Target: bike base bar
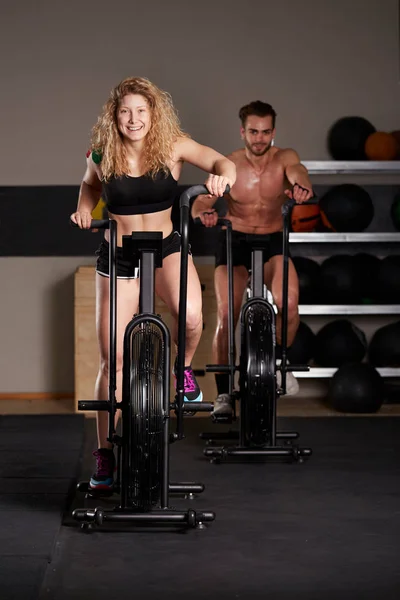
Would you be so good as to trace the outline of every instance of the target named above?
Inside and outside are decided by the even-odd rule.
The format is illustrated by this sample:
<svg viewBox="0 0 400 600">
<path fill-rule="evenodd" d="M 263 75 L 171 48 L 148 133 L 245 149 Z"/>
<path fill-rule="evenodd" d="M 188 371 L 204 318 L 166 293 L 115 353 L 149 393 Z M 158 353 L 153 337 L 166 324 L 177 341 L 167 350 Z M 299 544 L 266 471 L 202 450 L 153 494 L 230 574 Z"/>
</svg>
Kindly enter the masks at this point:
<svg viewBox="0 0 400 600">
<path fill-rule="evenodd" d="M 297 460 L 311 456 L 312 450 L 308 448 L 286 447 L 281 447 L 275 446 L 273 447 L 258 448 L 244 447 L 235 447 L 231 448 L 227 447 L 207 447 L 203 452 L 206 457 L 223 459 L 224 458 L 232 456 L 244 456 L 265 457 L 269 456 L 274 457 L 288 457 Z"/>
<path fill-rule="evenodd" d="M 205 511 L 197 512 L 190 509 L 186 511 L 180 511 L 169 509 L 159 509 L 143 513 L 135 512 L 134 509 L 126 509 L 104 510 L 99 508 L 93 509 L 88 509 L 80 508 L 74 510 L 72 514 L 74 519 L 83 524 L 94 524 L 99 526 L 106 522 L 126 522 L 155 525 L 159 523 L 174 525 L 187 525 L 194 528 L 205 522 L 209 522 L 215 520 L 215 513 L 211 511 Z"/>
<path fill-rule="evenodd" d="M 200 439 L 211 440 L 238 440 L 240 436 L 240 432 L 233 430 L 229 430 L 225 432 L 203 432 L 199 434 Z M 299 435 L 298 432 L 279 432 L 275 434 L 277 439 L 287 440 L 294 439 L 298 439 Z"/>
<path fill-rule="evenodd" d="M 202 402 L 184 402 L 183 407 L 183 411 L 184 413 L 193 412 L 212 412 L 214 408 L 214 405 L 210 403 Z M 175 411 L 176 407 L 175 405 L 171 405 L 170 409 Z"/>
<path fill-rule="evenodd" d="M 204 483 L 186 482 L 175 482 L 173 483 L 169 482 L 169 493 L 174 494 L 199 494 L 203 492 L 205 488 Z M 93 490 L 89 485 L 89 481 L 82 481 L 77 484 L 77 490 L 87 494 L 90 496 L 100 498 L 98 497 L 110 496 L 114 494 L 118 494 L 120 490 L 120 486 L 116 485 L 110 490 L 99 490 L 95 488 Z"/>
</svg>

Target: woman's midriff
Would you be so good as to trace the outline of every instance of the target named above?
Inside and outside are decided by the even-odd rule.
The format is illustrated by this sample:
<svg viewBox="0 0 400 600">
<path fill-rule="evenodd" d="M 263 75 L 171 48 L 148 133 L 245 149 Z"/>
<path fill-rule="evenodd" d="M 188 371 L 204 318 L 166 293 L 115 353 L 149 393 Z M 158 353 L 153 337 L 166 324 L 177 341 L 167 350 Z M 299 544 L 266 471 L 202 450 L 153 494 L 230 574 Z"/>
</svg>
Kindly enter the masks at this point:
<svg viewBox="0 0 400 600">
<path fill-rule="evenodd" d="M 168 209 L 166 210 L 154 213 L 131 215 L 117 215 L 109 213 L 109 218 L 115 220 L 117 223 L 117 245 L 122 247 L 122 235 L 129 235 L 133 232 L 144 231 L 161 231 L 164 239 L 172 232 L 173 228 L 171 218 L 172 209 Z M 109 231 L 106 229 L 105 238 L 109 242 Z"/>
</svg>

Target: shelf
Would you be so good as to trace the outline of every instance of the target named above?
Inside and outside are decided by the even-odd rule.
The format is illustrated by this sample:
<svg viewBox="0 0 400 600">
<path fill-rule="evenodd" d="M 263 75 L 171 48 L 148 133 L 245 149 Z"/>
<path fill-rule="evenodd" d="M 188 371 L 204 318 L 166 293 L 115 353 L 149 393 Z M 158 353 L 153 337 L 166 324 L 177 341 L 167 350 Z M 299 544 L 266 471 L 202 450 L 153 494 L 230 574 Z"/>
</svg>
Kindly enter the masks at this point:
<svg viewBox="0 0 400 600">
<path fill-rule="evenodd" d="M 299 315 L 395 315 L 400 314 L 400 305 L 391 305 L 387 304 L 369 305 L 319 305 L 310 305 L 299 305 Z"/>
<path fill-rule="evenodd" d="M 400 232 L 386 232 L 382 233 L 374 232 L 364 232 L 354 233 L 350 232 L 346 233 L 316 232 L 306 232 L 302 233 L 289 233 L 289 241 L 292 243 L 323 243 L 364 242 L 382 243 L 395 242 L 400 243 Z"/>
<path fill-rule="evenodd" d="M 373 175 L 380 174 L 400 174 L 400 161 L 338 161 L 331 160 L 327 161 L 301 161 L 308 170 L 311 175 L 314 174 L 369 174 Z"/>
<path fill-rule="evenodd" d="M 333 368 L 311 367 L 308 372 L 302 371 L 294 371 L 293 374 L 297 379 L 304 378 L 328 378 L 332 377 L 337 370 L 337 368 Z M 392 378 L 396 377 L 400 378 L 400 368 L 378 368 L 377 370 L 382 377 Z"/>
</svg>

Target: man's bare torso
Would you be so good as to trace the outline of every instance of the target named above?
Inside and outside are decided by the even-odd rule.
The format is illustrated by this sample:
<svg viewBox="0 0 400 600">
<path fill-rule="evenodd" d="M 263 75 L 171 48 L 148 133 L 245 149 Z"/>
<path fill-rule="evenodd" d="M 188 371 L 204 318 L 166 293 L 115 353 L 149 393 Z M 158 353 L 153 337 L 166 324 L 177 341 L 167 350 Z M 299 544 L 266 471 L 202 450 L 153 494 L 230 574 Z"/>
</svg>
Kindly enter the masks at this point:
<svg viewBox="0 0 400 600">
<path fill-rule="evenodd" d="M 227 157 L 235 163 L 237 170 L 237 177 L 236 182 L 227 196 L 228 210 L 226 217 L 231 220 L 233 229 L 247 233 L 266 234 L 282 230 L 282 222 L 281 207 L 286 198 L 284 190 L 290 187 L 285 175 L 284 162 L 283 158 L 285 151 L 275 147 L 271 147 L 268 152 L 267 160 L 263 161 L 263 165 L 253 165 L 247 157 L 244 149 L 239 149 Z"/>
</svg>

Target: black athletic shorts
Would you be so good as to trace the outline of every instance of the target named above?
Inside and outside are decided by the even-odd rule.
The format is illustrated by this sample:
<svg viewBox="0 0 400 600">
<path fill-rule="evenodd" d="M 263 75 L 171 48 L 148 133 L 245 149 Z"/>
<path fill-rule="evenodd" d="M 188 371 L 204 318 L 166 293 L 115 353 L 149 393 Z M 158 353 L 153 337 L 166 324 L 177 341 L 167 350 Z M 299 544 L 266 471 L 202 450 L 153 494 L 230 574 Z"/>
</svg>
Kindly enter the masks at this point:
<svg viewBox="0 0 400 600">
<path fill-rule="evenodd" d="M 139 278 L 139 270 L 132 261 L 123 259 L 123 249 L 119 245 L 117 248 L 117 277 L 123 279 Z M 104 239 L 95 253 L 97 257 L 96 268 L 96 272 L 104 276 L 109 276 L 109 243 Z M 172 231 L 162 242 L 162 255 L 163 259 L 169 255 L 180 251 L 181 247 L 181 235 L 176 231 Z"/>
<path fill-rule="evenodd" d="M 273 256 L 283 254 L 283 232 L 276 232 L 263 236 L 232 230 L 232 260 L 233 266 L 245 266 L 250 272 L 251 268 L 251 252 L 252 254 L 251 238 L 256 238 L 265 237 L 266 245 L 264 252 L 264 264 Z M 227 265 L 226 230 L 219 230 L 218 239 L 215 257 L 215 266 Z"/>
</svg>

